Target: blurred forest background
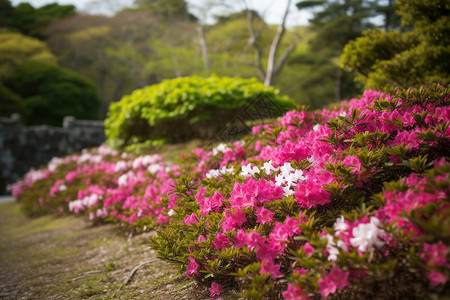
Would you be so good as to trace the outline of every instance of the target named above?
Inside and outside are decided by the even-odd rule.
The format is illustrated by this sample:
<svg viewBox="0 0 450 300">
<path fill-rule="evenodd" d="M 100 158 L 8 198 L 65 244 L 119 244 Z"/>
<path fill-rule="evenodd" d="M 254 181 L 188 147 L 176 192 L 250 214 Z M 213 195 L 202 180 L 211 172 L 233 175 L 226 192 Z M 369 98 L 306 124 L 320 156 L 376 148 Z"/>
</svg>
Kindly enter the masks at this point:
<svg viewBox="0 0 450 300">
<path fill-rule="evenodd" d="M 49 4 L 38 8 L 24 2 L 15 6 L 8 0 L 0 0 L 0 115 L 7 116 L 18 111 L 26 124 L 49 124 L 60 126 L 63 117 L 68 114 L 80 119 L 104 119 L 110 104 L 136 89 L 160 82 L 164 79 L 195 75 L 239 76 L 245 78 L 256 77 L 266 84 L 274 86 L 300 104 L 318 108 L 333 102 L 353 97 L 362 92 L 363 85 L 354 82 L 355 74 L 339 67 L 339 59 L 347 43 L 362 35 L 363 31 L 370 28 L 409 30 L 400 26 L 400 19 L 395 13 L 395 1 L 343 0 L 298 1 L 293 9 L 310 11 L 312 17 L 307 26 L 288 27 L 281 16 L 278 25 L 271 25 L 244 0 L 234 0 L 242 10 L 230 9 L 230 1 L 202 0 L 200 5 L 194 7 L 186 0 L 135 0 L 132 7 L 122 9 L 111 16 L 78 13 L 74 5 Z"/>
</svg>

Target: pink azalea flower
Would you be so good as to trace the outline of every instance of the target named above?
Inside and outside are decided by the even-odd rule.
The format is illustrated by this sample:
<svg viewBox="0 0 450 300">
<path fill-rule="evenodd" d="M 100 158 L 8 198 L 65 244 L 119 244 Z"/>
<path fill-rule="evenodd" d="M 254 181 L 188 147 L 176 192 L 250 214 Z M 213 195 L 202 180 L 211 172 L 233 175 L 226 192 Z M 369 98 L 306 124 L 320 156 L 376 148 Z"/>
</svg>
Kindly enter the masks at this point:
<svg viewBox="0 0 450 300">
<path fill-rule="evenodd" d="M 157 223 L 160 224 L 167 223 L 168 221 L 168 217 L 161 214 L 160 214 L 157 219 Z"/>
<path fill-rule="evenodd" d="M 223 291 L 223 286 L 215 282 L 214 281 L 209 289 L 210 293 L 211 292 L 210 296 L 212 297 L 220 295 Z"/>
<path fill-rule="evenodd" d="M 250 252 L 251 251 L 256 247 L 259 247 L 265 243 L 266 239 L 255 231 L 253 231 L 248 235 L 247 246 Z"/>
<path fill-rule="evenodd" d="M 283 275 L 280 271 L 281 264 L 274 264 L 273 260 L 269 259 L 267 260 L 263 260 L 262 265 L 263 263 L 260 273 L 264 274 L 269 273 L 271 274 L 271 279 L 274 280 L 279 277 L 283 276 Z"/>
<path fill-rule="evenodd" d="M 197 216 L 194 214 L 196 213 L 192 213 L 192 214 L 186 217 L 185 216 L 184 223 L 188 226 L 192 224 L 197 224 L 198 222 Z"/>
<path fill-rule="evenodd" d="M 444 284 L 447 282 L 448 278 L 448 276 L 447 275 L 435 270 L 432 270 L 428 272 L 428 278 L 430 282 L 431 286 L 435 286 L 440 284 Z"/>
<path fill-rule="evenodd" d="M 231 242 L 230 241 L 227 236 L 223 233 L 217 232 L 216 234 L 216 238 L 213 242 L 214 245 L 217 250 L 220 250 L 228 248 Z"/>
<path fill-rule="evenodd" d="M 233 240 L 236 249 L 237 248 L 244 248 L 248 243 L 248 239 L 249 239 L 246 233 L 245 229 L 239 229 L 236 236 Z"/>
<path fill-rule="evenodd" d="M 420 256 L 426 263 L 426 264 L 430 266 L 435 265 L 450 268 L 450 263 L 449 265 L 446 261 L 447 254 L 449 249 L 442 241 L 440 241 L 436 244 L 431 244 L 425 243 L 424 245 L 424 249 L 423 253 L 420 254 Z"/>
<path fill-rule="evenodd" d="M 189 262 L 190 262 L 187 266 L 187 272 L 186 270 L 185 275 L 189 278 L 194 274 L 198 276 L 199 276 L 198 269 L 199 265 L 195 260 L 193 257 L 189 257 Z"/>
<path fill-rule="evenodd" d="M 344 166 L 348 167 L 347 166 L 352 168 L 352 171 L 349 172 L 353 174 L 358 173 L 359 173 L 361 168 L 361 163 L 358 157 L 353 155 L 351 156 L 346 156 L 342 162 Z"/>
<path fill-rule="evenodd" d="M 417 139 L 418 135 L 415 131 L 405 131 L 407 130 L 398 132 L 397 136 L 396 137 L 391 144 L 393 146 L 400 145 L 403 143 L 405 147 L 409 145 L 410 149 L 415 150 L 419 149 L 420 146 L 419 142 L 421 141 Z"/>
<path fill-rule="evenodd" d="M 314 252 L 314 249 L 309 242 L 306 242 L 303 246 L 303 247 L 305 251 L 305 255 L 308 256 Z"/>
<path fill-rule="evenodd" d="M 295 269 L 294 269 L 293 273 L 302 276 L 306 275 L 308 272 L 309 271 L 303 268 L 297 268 Z"/>
<path fill-rule="evenodd" d="M 204 205 L 204 194 L 206 193 L 206 189 L 203 187 L 202 187 L 199 192 L 195 195 L 195 198 L 201 207 L 205 206 Z"/>
<path fill-rule="evenodd" d="M 278 222 L 275 223 L 275 227 L 274 228 L 270 234 L 270 236 L 273 240 L 278 242 L 282 244 L 283 243 L 288 241 L 290 237 L 291 237 L 295 234 L 300 234 L 301 230 L 298 225 L 301 223 L 301 220 L 295 220 L 289 217 L 287 217 L 284 224 L 282 224 Z"/>
<path fill-rule="evenodd" d="M 232 207 L 241 208 L 253 207 L 259 203 L 258 199 L 256 198 L 257 194 L 256 183 L 254 179 L 250 178 L 247 183 L 241 184 L 236 181 L 229 200 L 232 206 Z"/>
<path fill-rule="evenodd" d="M 273 220 L 274 213 L 264 207 L 256 208 L 257 222 L 263 224 L 272 222 Z"/>
<path fill-rule="evenodd" d="M 240 226 L 245 222 L 247 221 L 246 217 L 246 213 L 239 209 L 236 209 L 234 213 L 226 212 L 225 213 L 222 224 L 222 228 L 224 232 L 228 232 Z"/>
<path fill-rule="evenodd" d="M 404 127 L 413 126 L 416 122 L 414 118 L 411 113 L 407 112 L 403 114 L 402 119 L 402 123 Z"/>
<path fill-rule="evenodd" d="M 297 191 L 295 194 L 298 203 L 303 207 L 309 208 L 327 204 L 331 202 L 330 197 L 331 193 L 322 189 L 324 185 L 331 183 L 335 181 L 331 172 L 325 172 L 321 173 L 316 171 L 313 168 L 308 174 L 307 180 L 298 184 L 297 187 Z"/>
<path fill-rule="evenodd" d="M 348 279 L 349 271 L 345 272 L 340 269 L 337 267 L 333 267 L 329 274 L 324 273 L 323 275 L 323 279 L 319 279 L 320 292 L 323 297 L 327 297 L 330 293 L 331 294 L 335 293 L 337 289 L 341 289 L 348 285 Z"/>
<path fill-rule="evenodd" d="M 310 300 L 311 298 L 309 296 L 305 295 L 304 291 L 302 291 L 299 287 L 288 284 L 288 289 L 282 293 L 283 296 L 285 300 Z"/>
<path fill-rule="evenodd" d="M 68 183 L 72 181 L 74 179 L 75 179 L 78 174 L 76 171 L 70 171 L 72 172 L 68 172 L 65 177 L 66 182 L 68 182 Z"/>
</svg>

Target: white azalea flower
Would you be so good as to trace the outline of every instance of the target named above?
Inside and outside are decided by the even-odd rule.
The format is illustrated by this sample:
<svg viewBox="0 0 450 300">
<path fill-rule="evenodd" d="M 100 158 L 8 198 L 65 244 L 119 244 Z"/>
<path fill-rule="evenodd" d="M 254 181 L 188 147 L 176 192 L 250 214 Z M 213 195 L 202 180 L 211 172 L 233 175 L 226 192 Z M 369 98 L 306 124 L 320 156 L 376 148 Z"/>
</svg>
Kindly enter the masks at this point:
<svg viewBox="0 0 450 300">
<path fill-rule="evenodd" d="M 220 144 L 216 147 L 212 149 L 213 153 L 213 155 L 215 155 L 219 153 L 220 152 L 224 153 L 225 152 L 228 150 L 230 150 L 230 148 L 227 148 L 227 145 L 223 143 Z"/>
<path fill-rule="evenodd" d="M 334 226 L 335 231 L 337 231 L 336 235 L 339 235 L 340 232 L 344 232 L 348 229 L 348 225 L 345 222 L 344 216 L 341 215 L 339 218 L 337 218 L 335 223 Z"/>
<path fill-rule="evenodd" d="M 115 164 L 114 171 L 117 172 L 124 171 L 127 167 L 127 162 L 125 161 L 119 161 Z"/>
<path fill-rule="evenodd" d="M 333 239 L 333 236 L 329 234 L 328 233 L 325 237 L 328 241 L 326 248 L 327 252 L 329 253 L 328 260 L 329 261 L 335 261 L 337 260 L 337 256 L 339 253 L 339 251 L 337 247 L 336 248 L 336 244 Z"/>
<path fill-rule="evenodd" d="M 283 187 L 284 191 L 285 191 L 284 195 L 287 197 L 295 193 L 294 189 L 299 181 L 303 181 L 307 179 L 307 176 L 303 176 L 303 171 L 299 169 L 294 169 L 290 163 L 286 163 L 279 168 L 280 172 L 275 178 L 275 184 L 279 186 Z"/>
<path fill-rule="evenodd" d="M 159 164 L 154 164 L 150 165 L 147 169 L 150 173 L 154 174 L 160 171 L 161 167 Z"/>
<path fill-rule="evenodd" d="M 234 174 L 235 172 L 233 167 L 227 168 L 224 166 L 220 169 L 220 173 L 223 174 Z"/>
<path fill-rule="evenodd" d="M 242 166 L 241 168 L 242 170 L 240 174 L 242 176 L 247 177 L 251 175 L 252 176 L 256 175 L 255 174 L 260 172 L 259 168 L 255 166 L 253 168 L 250 163 L 246 166 Z"/>
<path fill-rule="evenodd" d="M 272 164 L 272 160 L 270 160 L 270 161 L 263 164 L 265 165 L 261 168 L 264 169 L 266 174 L 269 175 L 271 175 L 273 171 L 274 172 L 279 170 L 279 167 L 275 168 L 274 168 Z"/>
<path fill-rule="evenodd" d="M 214 177 L 218 177 L 219 175 L 219 170 L 213 169 L 212 169 L 206 174 L 206 178 L 210 178 L 209 179 Z"/>
<path fill-rule="evenodd" d="M 369 252 L 374 250 L 374 247 L 382 247 L 385 243 L 380 238 L 385 235 L 385 231 L 378 228 L 380 221 L 375 217 L 370 217 L 370 223 L 364 224 L 360 224 L 353 229 L 352 233 L 354 237 L 350 239 L 352 246 L 357 247 L 359 251 L 364 252 Z"/>
</svg>

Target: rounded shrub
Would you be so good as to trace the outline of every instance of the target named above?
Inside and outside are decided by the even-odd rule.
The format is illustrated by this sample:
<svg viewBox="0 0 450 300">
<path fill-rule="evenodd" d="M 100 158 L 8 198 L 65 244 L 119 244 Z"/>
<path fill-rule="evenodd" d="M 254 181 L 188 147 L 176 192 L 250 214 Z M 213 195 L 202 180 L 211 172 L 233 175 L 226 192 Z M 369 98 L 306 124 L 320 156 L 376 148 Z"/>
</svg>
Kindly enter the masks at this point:
<svg viewBox="0 0 450 300">
<path fill-rule="evenodd" d="M 123 147 L 138 143 L 161 140 L 172 142 L 181 142 L 195 138 L 208 139 L 214 138 L 230 121 L 243 122 L 250 119 L 273 117 L 282 115 L 285 110 L 295 107 L 295 103 L 288 96 L 280 96 L 278 90 L 266 86 L 254 79 L 248 79 L 212 76 L 208 78 L 203 78 L 194 76 L 167 80 L 155 85 L 136 90 L 130 95 L 126 95 L 118 102 L 111 104 L 105 124 L 110 146 Z"/>
<path fill-rule="evenodd" d="M 25 108 L 29 113 L 26 118 L 26 123 L 30 125 L 37 125 L 44 124 L 57 126 L 61 126 L 64 116 L 73 116 L 78 119 L 97 119 L 101 103 L 101 100 L 93 83 L 86 78 L 64 68 L 37 61 L 27 61 L 15 69 L 15 70 L 9 77 L 5 79 L 5 86 L 22 98 Z"/>
</svg>

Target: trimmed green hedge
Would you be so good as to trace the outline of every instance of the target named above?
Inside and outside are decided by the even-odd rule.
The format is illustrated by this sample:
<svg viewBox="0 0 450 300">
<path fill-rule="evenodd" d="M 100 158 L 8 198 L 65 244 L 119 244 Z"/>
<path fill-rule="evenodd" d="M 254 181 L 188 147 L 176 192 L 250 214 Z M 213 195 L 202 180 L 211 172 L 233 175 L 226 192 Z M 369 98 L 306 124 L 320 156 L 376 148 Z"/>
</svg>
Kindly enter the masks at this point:
<svg viewBox="0 0 450 300">
<path fill-rule="evenodd" d="M 126 95 L 118 102 L 111 104 L 105 124 L 110 146 L 115 147 L 125 147 L 130 145 L 152 141 L 182 142 L 195 138 L 209 139 L 214 137 L 234 118 L 238 116 L 244 119 L 252 119 L 242 112 L 248 109 L 261 95 L 267 104 L 275 106 L 271 111 L 277 116 L 283 114 L 283 110 L 295 108 L 295 103 L 288 96 L 279 96 L 279 91 L 271 87 L 266 87 L 255 79 L 248 79 L 212 76 L 208 78 L 193 77 L 165 80 L 159 84 L 136 90 L 130 95 Z"/>
</svg>

